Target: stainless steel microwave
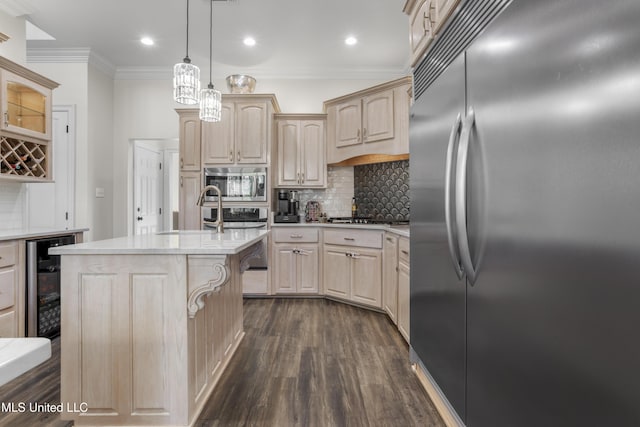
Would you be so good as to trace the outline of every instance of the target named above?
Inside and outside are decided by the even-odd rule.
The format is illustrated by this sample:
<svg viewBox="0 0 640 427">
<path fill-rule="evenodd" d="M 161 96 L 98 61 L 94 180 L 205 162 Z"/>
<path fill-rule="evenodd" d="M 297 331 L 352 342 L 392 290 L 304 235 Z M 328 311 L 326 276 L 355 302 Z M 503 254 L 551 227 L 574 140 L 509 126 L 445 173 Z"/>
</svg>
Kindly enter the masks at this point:
<svg viewBox="0 0 640 427">
<path fill-rule="evenodd" d="M 255 202 L 267 200 L 267 190 L 266 186 L 267 178 L 267 168 L 257 168 L 231 167 L 227 168 L 204 168 L 204 185 L 216 185 L 221 191 L 223 201 L 251 201 Z M 217 201 L 217 195 L 212 191 L 208 191 L 205 197 L 205 201 Z"/>
</svg>

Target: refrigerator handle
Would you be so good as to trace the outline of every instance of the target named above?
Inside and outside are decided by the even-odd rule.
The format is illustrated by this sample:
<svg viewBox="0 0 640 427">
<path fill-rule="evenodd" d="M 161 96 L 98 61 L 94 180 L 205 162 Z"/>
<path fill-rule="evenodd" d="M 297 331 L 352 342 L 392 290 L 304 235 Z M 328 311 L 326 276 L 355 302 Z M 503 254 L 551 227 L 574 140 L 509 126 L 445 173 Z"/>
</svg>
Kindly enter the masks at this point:
<svg viewBox="0 0 640 427">
<path fill-rule="evenodd" d="M 472 108 L 470 108 L 462 128 L 457 158 L 456 169 L 455 196 L 457 237 L 459 241 L 460 253 L 463 269 L 467 276 L 470 285 L 474 284 L 477 272 L 474 267 L 471 257 L 467 226 L 467 206 L 466 201 L 467 197 L 467 164 L 471 132 L 475 123 L 475 114 Z"/>
<path fill-rule="evenodd" d="M 459 253 L 460 253 L 458 244 L 454 234 L 451 200 L 451 192 L 454 169 L 453 166 L 454 153 L 458 147 L 457 143 L 459 139 L 462 121 L 461 114 L 458 114 L 455 122 L 452 127 L 448 144 L 446 159 L 445 174 L 445 218 L 449 251 L 457 277 L 461 280 L 464 275 L 461 264 Z"/>
</svg>

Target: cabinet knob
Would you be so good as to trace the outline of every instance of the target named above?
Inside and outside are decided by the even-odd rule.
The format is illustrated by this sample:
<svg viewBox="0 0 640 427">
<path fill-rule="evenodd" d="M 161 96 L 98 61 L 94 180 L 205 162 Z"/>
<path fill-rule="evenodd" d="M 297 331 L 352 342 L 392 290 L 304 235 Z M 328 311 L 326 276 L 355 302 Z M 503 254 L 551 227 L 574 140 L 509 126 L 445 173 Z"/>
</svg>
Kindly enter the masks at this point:
<svg viewBox="0 0 640 427">
<path fill-rule="evenodd" d="M 137 218 L 138 221 L 142 221 L 143 219 L 143 217 L 139 216 Z"/>
<path fill-rule="evenodd" d="M 233 161 L 233 150 L 230 150 L 229 157 L 229 159 L 232 163 Z"/>
</svg>

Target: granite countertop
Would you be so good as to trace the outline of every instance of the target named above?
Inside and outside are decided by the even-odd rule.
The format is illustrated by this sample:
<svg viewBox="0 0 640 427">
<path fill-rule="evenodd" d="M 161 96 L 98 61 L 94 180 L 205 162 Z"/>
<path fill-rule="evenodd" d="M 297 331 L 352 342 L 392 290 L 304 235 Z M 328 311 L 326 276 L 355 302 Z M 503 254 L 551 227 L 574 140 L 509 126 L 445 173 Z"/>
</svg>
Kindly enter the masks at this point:
<svg viewBox="0 0 640 427">
<path fill-rule="evenodd" d="M 271 232 L 264 229 L 232 229 L 219 234 L 215 231 L 200 230 L 163 232 L 152 234 L 130 236 L 51 248 L 48 252 L 53 255 L 106 255 L 137 254 L 141 255 L 150 254 L 190 254 L 213 255 L 236 254 L 260 241 Z"/>
<path fill-rule="evenodd" d="M 0 241 L 23 239 L 46 238 L 44 237 L 73 234 L 88 231 L 88 228 L 66 229 L 65 230 L 48 228 L 18 228 L 16 229 L 12 229 L 0 230 Z"/>
<path fill-rule="evenodd" d="M 339 223 L 335 224 L 331 223 L 309 222 L 311 223 L 304 222 L 300 223 L 276 223 L 272 222 L 270 227 L 310 227 L 333 228 L 347 228 L 352 229 L 375 230 L 388 231 L 404 237 L 410 237 L 410 226 L 408 225 L 369 224 L 361 224 Z"/>
</svg>

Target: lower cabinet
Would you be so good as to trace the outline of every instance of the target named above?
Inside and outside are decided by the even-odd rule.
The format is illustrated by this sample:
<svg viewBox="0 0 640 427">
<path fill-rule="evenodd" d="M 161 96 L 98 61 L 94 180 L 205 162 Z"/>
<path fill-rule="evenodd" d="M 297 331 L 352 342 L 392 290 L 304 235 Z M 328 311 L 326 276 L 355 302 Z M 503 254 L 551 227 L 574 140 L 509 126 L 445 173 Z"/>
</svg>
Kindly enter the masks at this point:
<svg viewBox="0 0 640 427">
<path fill-rule="evenodd" d="M 410 277 L 409 244 L 409 240 L 403 237 L 399 239 L 398 264 L 398 329 L 408 343 L 410 339 Z"/>
<path fill-rule="evenodd" d="M 23 301 L 19 298 L 21 286 L 21 272 L 24 268 L 19 261 L 19 254 L 18 249 L 19 245 L 17 241 L 8 241 L 4 242 L 0 242 L 0 337 L 4 338 L 24 336 L 24 329 L 19 326 L 24 323 L 24 318 L 22 309 Z"/>
<path fill-rule="evenodd" d="M 398 236 L 387 232 L 383 244 L 383 308 L 394 324 L 397 324 L 398 300 Z"/>
<path fill-rule="evenodd" d="M 319 293 L 320 274 L 319 235 L 318 230 L 314 228 L 304 228 L 287 227 L 274 229 L 273 234 L 272 266 L 273 270 L 272 280 L 274 293 L 279 294 L 315 294 Z"/>
<path fill-rule="evenodd" d="M 382 308 L 382 232 L 375 231 L 343 229 L 345 230 L 325 230 L 325 242 L 323 254 L 325 293 L 326 295 L 348 300 L 357 303 L 380 309 Z M 343 245 L 339 243 L 352 243 L 349 245 Z"/>
</svg>

